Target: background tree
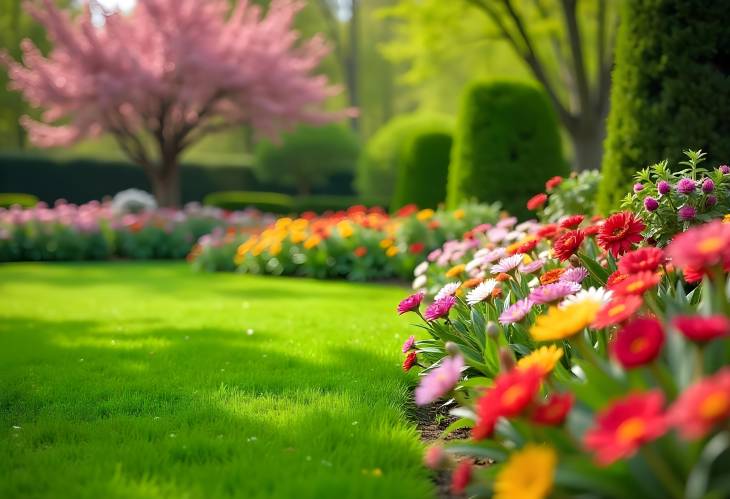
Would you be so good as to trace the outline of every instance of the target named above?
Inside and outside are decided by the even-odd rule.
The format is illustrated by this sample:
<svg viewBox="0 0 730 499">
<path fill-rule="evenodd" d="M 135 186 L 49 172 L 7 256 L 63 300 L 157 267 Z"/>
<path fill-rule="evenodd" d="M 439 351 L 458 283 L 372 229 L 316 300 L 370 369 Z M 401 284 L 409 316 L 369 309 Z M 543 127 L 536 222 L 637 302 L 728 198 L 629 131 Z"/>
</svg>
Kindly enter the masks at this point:
<svg viewBox="0 0 730 499">
<path fill-rule="evenodd" d="M 301 3 L 284 0 L 273 0 L 265 16 L 260 8 L 242 1 L 231 10 L 226 0 L 142 0 L 130 15 L 111 14 L 101 27 L 94 26 L 89 9 L 76 19 L 49 0 L 27 4 L 27 10 L 44 26 L 54 47 L 47 57 L 30 40 L 23 43 L 23 65 L 4 54 L 3 61 L 8 66 L 11 83 L 33 106 L 45 108 L 41 121 L 26 117 L 22 120 L 32 142 L 42 147 L 70 144 L 83 138 L 98 136 L 108 131 L 123 151 L 146 171 L 159 203 L 165 207 L 179 204 L 179 161 L 181 153 L 207 134 L 245 123 L 264 135 L 274 135 L 298 122 L 321 123 L 342 117 L 344 113 L 330 113 L 318 109 L 338 90 L 313 73 L 328 51 L 320 36 L 302 43 L 292 24 Z"/>
<path fill-rule="evenodd" d="M 600 167 L 605 133 L 605 119 L 609 108 L 610 72 L 612 67 L 614 38 L 618 18 L 616 2 L 607 0 L 462 0 L 451 2 L 436 0 L 402 0 L 398 6 L 386 12 L 406 25 L 386 49 L 386 53 L 399 60 L 409 56 L 420 73 L 430 66 L 449 45 L 468 52 L 471 59 L 477 53 L 489 58 L 493 40 L 504 41 L 529 72 L 544 88 L 561 123 L 571 139 L 576 169 L 595 169 Z"/>
</svg>

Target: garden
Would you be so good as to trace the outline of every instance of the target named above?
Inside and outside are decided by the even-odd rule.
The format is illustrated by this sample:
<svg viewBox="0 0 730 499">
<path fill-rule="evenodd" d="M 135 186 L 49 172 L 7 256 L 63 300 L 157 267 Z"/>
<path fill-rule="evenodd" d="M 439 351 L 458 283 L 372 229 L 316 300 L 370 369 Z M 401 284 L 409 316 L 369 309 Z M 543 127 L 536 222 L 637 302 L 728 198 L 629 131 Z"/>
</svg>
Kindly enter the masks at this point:
<svg viewBox="0 0 730 499">
<path fill-rule="evenodd" d="M 720 0 L 544 0 L 309 0 L 0 0 L 0 498 L 486 498 L 507 499 L 580 498 L 721 499 L 730 495 L 730 104 L 730 45 L 721 37 L 730 15 L 730 4 Z"/>
</svg>

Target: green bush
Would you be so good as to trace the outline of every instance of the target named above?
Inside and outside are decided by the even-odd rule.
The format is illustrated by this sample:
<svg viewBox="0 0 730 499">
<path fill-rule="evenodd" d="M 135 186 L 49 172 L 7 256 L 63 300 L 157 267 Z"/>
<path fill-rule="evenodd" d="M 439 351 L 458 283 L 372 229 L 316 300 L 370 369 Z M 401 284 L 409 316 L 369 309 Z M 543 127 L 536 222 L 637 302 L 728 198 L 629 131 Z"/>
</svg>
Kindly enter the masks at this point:
<svg viewBox="0 0 730 499">
<path fill-rule="evenodd" d="M 256 148 L 255 172 L 260 181 L 272 183 L 278 187 L 294 187 L 300 195 L 309 195 L 315 187 L 324 186 L 334 174 L 354 171 L 360 149 L 357 138 L 351 130 L 341 125 L 332 124 L 318 127 L 303 126 L 283 135 L 282 142 L 278 144 L 268 141 L 261 141 Z"/>
<path fill-rule="evenodd" d="M 253 207 L 265 212 L 280 214 L 288 214 L 295 211 L 294 202 L 294 198 L 288 195 L 279 193 L 265 192 L 229 191 L 222 191 L 209 194 L 204 199 L 203 204 L 213 206 L 228 210 L 241 210 L 247 208 Z"/>
<path fill-rule="evenodd" d="M 446 200 L 446 188 L 452 143 L 452 137 L 450 133 L 439 131 L 421 131 L 410 138 L 404 145 L 400 162 L 395 192 L 391 206 L 392 212 L 408 204 L 414 204 L 421 208 L 435 208 Z"/>
<path fill-rule="evenodd" d="M 617 206 L 623 196 L 630 192 L 633 175 L 645 166 L 668 159 L 670 164 L 677 165 L 682 151 L 688 147 L 711 151 L 714 157 L 727 162 L 730 157 L 730 39 L 727 35 L 727 21 L 730 17 L 730 3 L 725 0 L 634 0 L 624 3 L 618 35 L 606 148 L 603 164 L 603 179 L 599 191 L 599 209 L 606 213 Z"/>
<path fill-rule="evenodd" d="M 505 209 L 516 215 L 527 215 L 525 203 L 533 194 L 543 191 L 545 181 L 555 175 L 566 175 L 570 169 L 563 157 L 557 119 L 545 93 L 531 84 L 509 81 L 494 81 L 490 82 L 476 82 L 467 87 L 463 97 L 454 140 L 448 186 L 448 205 L 455 208 L 463 200 L 474 199 L 486 202 L 501 201 Z"/>
<path fill-rule="evenodd" d="M 367 143 L 358 161 L 355 182 L 355 187 L 358 193 L 365 198 L 371 199 L 384 206 L 389 206 L 393 197 L 398 171 L 398 165 L 401 159 L 404 144 L 414 135 L 421 130 L 438 130 L 450 133 L 452 128 L 452 119 L 448 116 L 437 114 L 418 113 L 410 115 L 402 115 L 394 118 L 376 132 Z"/>
<path fill-rule="evenodd" d="M 375 206 L 377 203 L 362 199 L 356 196 L 313 195 L 311 196 L 303 196 L 294 198 L 294 208 L 297 213 L 301 213 L 307 211 L 311 211 L 320 214 L 329 211 L 338 211 L 345 210 L 352 206 L 356 205 Z"/>
<path fill-rule="evenodd" d="M 36 205 L 39 201 L 37 197 L 31 194 L 17 193 L 0 193 L 0 208 L 8 208 L 15 205 L 25 208 L 30 208 Z"/>
</svg>

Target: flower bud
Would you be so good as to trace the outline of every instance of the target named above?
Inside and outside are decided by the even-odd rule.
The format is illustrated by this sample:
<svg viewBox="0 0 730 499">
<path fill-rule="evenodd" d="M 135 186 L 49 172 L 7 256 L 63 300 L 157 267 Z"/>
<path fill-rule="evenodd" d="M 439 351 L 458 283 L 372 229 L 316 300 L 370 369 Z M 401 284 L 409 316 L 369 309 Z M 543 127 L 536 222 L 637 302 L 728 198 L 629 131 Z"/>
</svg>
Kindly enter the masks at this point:
<svg viewBox="0 0 730 499">
<path fill-rule="evenodd" d="M 644 188 L 643 184 L 639 183 L 635 183 L 633 187 L 634 192 L 638 193 L 639 192 L 643 190 Z"/>
<path fill-rule="evenodd" d="M 516 363 L 513 352 L 509 349 L 501 348 L 499 352 L 500 365 L 502 372 L 506 372 L 511 371 L 515 367 Z"/>
<path fill-rule="evenodd" d="M 494 322 L 493 321 L 489 321 L 486 326 L 486 332 L 488 336 L 495 339 L 499 336 L 500 330 L 499 326 Z"/>
<path fill-rule="evenodd" d="M 717 203 L 717 197 L 713 195 L 708 195 L 705 201 L 705 206 L 709 208 L 715 206 Z"/>
<path fill-rule="evenodd" d="M 435 444 L 426 449 L 424 456 L 424 463 L 426 467 L 433 470 L 437 470 L 443 468 L 448 462 L 448 457 L 444 451 L 443 447 L 437 444 Z"/>
<path fill-rule="evenodd" d="M 570 256 L 568 260 L 573 267 L 580 267 L 581 265 L 580 258 L 576 255 L 574 254 Z"/>
<path fill-rule="evenodd" d="M 449 356 L 454 357 L 461 354 L 461 352 L 457 344 L 449 341 L 445 345 L 445 349 Z"/>
<path fill-rule="evenodd" d="M 730 174 L 730 166 L 726 165 L 720 165 L 718 168 L 723 175 L 727 175 Z"/>
</svg>

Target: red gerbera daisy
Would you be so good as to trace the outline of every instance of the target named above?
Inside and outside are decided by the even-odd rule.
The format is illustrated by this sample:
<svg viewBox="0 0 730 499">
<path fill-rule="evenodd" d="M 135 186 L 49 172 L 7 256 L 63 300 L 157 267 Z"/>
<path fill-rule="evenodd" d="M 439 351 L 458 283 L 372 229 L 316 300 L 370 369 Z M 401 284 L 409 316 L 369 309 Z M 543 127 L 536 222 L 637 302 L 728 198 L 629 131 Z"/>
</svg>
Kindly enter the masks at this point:
<svg viewBox="0 0 730 499">
<path fill-rule="evenodd" d="M 563 180 L 563 178 L 559 176 L 554 176 L 547 181 L 545 185 L 547 191 L 550 191 L 561 184 Z"/>
<path fill-rule="evenodd" d="M 592 325 L 593 328 L 600 329 L 622 323 L 631 317 L 642 306 L 643 302 L 641 296 L 632 295 L 627 296 L 618 296 L 614 298 L 600 309 Z"/>
<path fill-rule="evenodd" d="M 512 254 L 516 254 L 521 253 L 525 254 L 529 253 L 534 250 L 537 245 L 540 241 L 537 239 L 533 239 L 526 242 L 509 252 Z"/>
<path fill-rule="evenodd" d="M 499 416 L 498 407 L 494 405 L 492 398 L 483 396 L 477 401 L 476 408 L 477 419 L 475 426 L 472 428 L 471 435 L 474 440 L 483 440 L 492 436 Z"/>
<path fill-rule="evenodd" d="M 538 424 L 552 426 L 558 426 L 563 424 L 575 400 L 573 395 L 569 393 L 553 393 L 549 399 L 535 408 L 531 415 L 531 421 Z"/>
<path fill-rule="evenodd" d="M 498 376 L 491 387 L 482 398 L 479 403 L 493 407 L 499 416 L 510 417 L 517 416 L 532 403 L 539 390 L 543 378 L 541 369 L 536 366 L 528 369 L 514 369 Z"/>
<path fill-rule="evenodd" d="M 549 197 L 545 193 L 541 193 L 534 196 L 528 200 L 527 205 L 527 209 L 531 211 L 535 211 L 543 207 Z"/>
<path fill-rule="evenodd" d="M 630 275 L 619 283 L 612 286 L 611 290 L 618 295 L 642 295 L 647 291 L 655 287 L 661 281 L 661 276 L 656 273 L 647 271 Z"/>
<path fill-rule="evenodd" d="M 417 354 L 414 352 L 410 352 L 405 358 L 402 366 L 403 370 L 407 372 L 408 371 L 416 364 L 417 360 Z"/>
<path fill-rule="evenodd" d="M 597 234 L 600 230 L 601 226 L 599 225 L 591 225 L 586 227 L 585 228 L 584 226 L 583 231 L 586 236 L 593 236 Z"/>
<path fill-rule="evenodd" d="M 567 229 L 571 229 L 577 227 L 582 223 L 585 218 L 585 215 L 571 215 L 573 216 L 568 216 L 563 219 L 560 223 L 560 227 Z"/>
<path fill-rule="evenodd" d="M 630 250 L 632 246 L 642 241 L 641 233 L 646 227 L 644 223 L 634 214 L 630 212 L 620 212 L 612 215 L 606 219 L 600 228 L 596 239 L 600 247 L 609 252 L 615 256 L 619 256 Z"/>
<path fill-rule="evenodd" d="M 571 230 L 562 234 L 554 241 L 553 248 L 554 254 L 560 261 L 564 261 L 570 258 L 580 247 L 584 239 L 584 235 L 582 231 L 578 230 Z"/>
<path fill-rule="evenodd" d="M 718 265 L 727 265 L 730 261 L 730 225 L 715 221 L 687 231 L 676 236 L 667 248 L 667 255 L 672 258 L 674 264 L 683 268 L 690 267 L 697 271 L 702 272 Z"/>
<path fill-rule="evenodd" d="M 719 315 L 711 316 L 678 316 L 673 320 L 673 324 L 684 336 L 693 341 L 698 342 L 705 342 L 726 336 L 730 333 L 730 321 L 725 316 Z"/>
<path fill-rule="evenodd" d="M 606 285 L 607 289 L 611 289 L 624 280 L 629 276 L 624 274 L 617 270 L 610 275 L 607 279 Z"/>
<path fill-rule="evenodd" d="M 454 494 L 461 494 L 466 488 L 471 480 L 473 462 L 471 460 L 467 459 L 460 462 L 452 474 L 452 478 L 451 489 Z"/>
<path fill-rule="evenodd" d="M 551 239 L 557 234 L 559 230 L 559 226 L 556 224 L 547 224 L 540 228 L 537 233 L 537 237 L 544 239 Z"/>
<path fill-rule="evenodd" d="M 715 426 L 726 421 L 730 415 L 730 367 L 725 367 L 712 376 L 703 379 L 686 389 L 675 402 L 669 412 L 670 423 L 678 429 L 684 439 L 693 440 L 707 435 Z"/>
<path fill-rule="evenodd" d="M 664 255 L 661 249 L 654 247 L 643 247 L 625 254 L 618 262 L 618 268 L 621 273 L 626 274 L 633 274 L 645 271 L 655 272 L 664 261 Z"/>
<path fill-rule="evenodd" d="M 658 390 L 646 393 L 634 393 L 614 403 L 596 416 L 595 425 L 585 433 L 584 442 L 587 449 L 595 452 L 598 463 L 605 466 L 618 460 L 630 457 L 645 443 L 661 437 L 667 431 L 667 420 L 662 411 L 664 400 L 663 395 Z"/>
<path fill-rule="evenodd" d="M 665 336 L 660 323 L 656 319 L 645 317 L 639 317 L 628 323 L 619 331 L 611 345 L 612 354 L 623 368 L 629 369 L 641 366 L 651 362 L 657 357 L 663 345 Z"/>
</svg>

